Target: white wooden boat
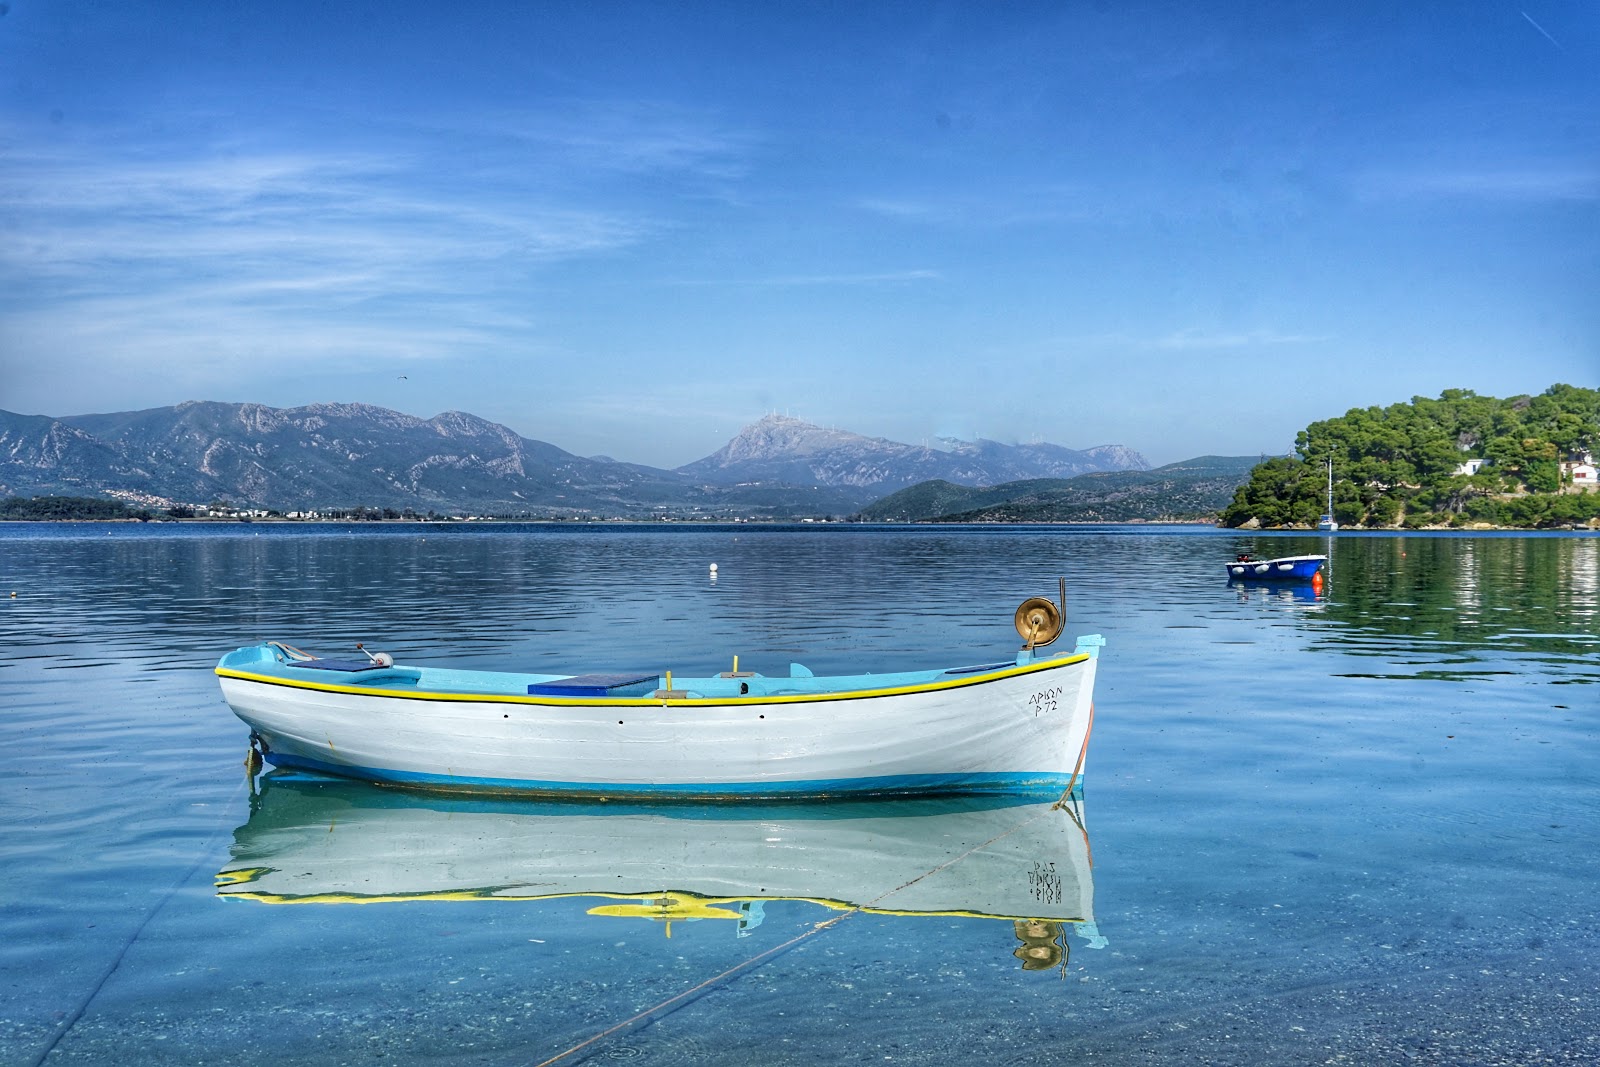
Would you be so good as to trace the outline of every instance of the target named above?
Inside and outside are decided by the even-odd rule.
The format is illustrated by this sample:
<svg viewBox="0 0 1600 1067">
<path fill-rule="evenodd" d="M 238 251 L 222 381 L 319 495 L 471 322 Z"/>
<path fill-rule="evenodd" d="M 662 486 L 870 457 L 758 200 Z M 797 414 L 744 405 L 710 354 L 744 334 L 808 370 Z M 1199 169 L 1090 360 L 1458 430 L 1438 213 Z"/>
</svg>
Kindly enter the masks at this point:
<svg viewBox="0 0 1600 1067">
<path fill-rule="evenodd" d="M 586 899 L 591 917 L 657 921 L 724 920 L 742 936 L 762 925 L 765 907 L 776 901 L 805 901 L 833 910 L 904 916 L 959 916 L 1003 920 L 1015 924 L 1002 941 L 1026 966 L 1061 956 L 1047 947 L 1070 927 L 1098 948 L 1106 944 L 1094 925 L 1091 856 L 1081 800 L 1065 806 L 1010 797 L 950 797 L 747 805 L 689 806 L 428 796 L 277 771 L 264 776 L 247 822 L 236 830 L 230 859 L 215 879 L 223 898 L 278 904 L 343 904 L 446 901 Z"/>
<path fill-rule="evenodd" d="M 622 797 L 723 798 L 1057 791 L 1077 788 L 1086 756 L 1100 636 L 1082 637 L 1073 653 L 1046 655 L 1038 651 L 1061 632 L 1063 614 L 1050 600 L 1032 597 L 1016 613 L 1016 626 L 1029 642 L 1009 660 L 945 669 L 821 678 L 796 663 L 784 678 L 736 670 L 694 679 L 650 672 L 562 675 L 491 672 L 396 664 L 385 654 L 330 661 L 276 641 L 242 648 L 223 656 L 216 669 L 225 701 L 251 729 L 252 745 L 269 763 L 368 780 L 449 790 Z"/>
</svg>

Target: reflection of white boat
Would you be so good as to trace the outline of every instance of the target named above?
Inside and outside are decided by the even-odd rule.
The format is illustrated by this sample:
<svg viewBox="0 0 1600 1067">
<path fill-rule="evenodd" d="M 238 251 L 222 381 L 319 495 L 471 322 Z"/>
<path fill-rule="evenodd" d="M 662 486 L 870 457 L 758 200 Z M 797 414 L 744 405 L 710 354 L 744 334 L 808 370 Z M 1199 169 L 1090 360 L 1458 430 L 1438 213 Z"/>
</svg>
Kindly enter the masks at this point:
<svg viewBox="0 0 1600 1067">
<path fill-rule="evenodd" d="M 275 903 L 346 903 L 593 898 L 592 915 L 658 919 L 738 919 L 741 931 L 759 925 L 765 902 L 791 900 L 892 915 L 953 915 L 1009 920 L 1027 947 L 1026 928 L 1060 931 L 1066 923 L 1102 945 L 1093 924 L 1090 854 L 1080 801 L 1070 807 L 1000 798 L 937 798 L 770 805 L 667 806 L 473 799 L 406 794 L 363 784 L 272 774 L 265 776 L 248 821 L 237 829 L 230 861 L 217 876 L 219 896 Z"/>
</svg>

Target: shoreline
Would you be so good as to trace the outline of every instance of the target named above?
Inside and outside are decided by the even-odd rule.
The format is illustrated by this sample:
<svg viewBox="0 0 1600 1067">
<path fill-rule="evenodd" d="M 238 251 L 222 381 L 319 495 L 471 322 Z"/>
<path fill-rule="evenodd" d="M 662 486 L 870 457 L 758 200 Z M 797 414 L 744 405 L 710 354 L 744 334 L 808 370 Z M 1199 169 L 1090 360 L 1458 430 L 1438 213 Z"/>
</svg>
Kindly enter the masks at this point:
<svg viewBox="0 0 1600 1067">
<path fill-rule="evenodd" d="M 227 527 L 258 525 L 308 527 L 349 526 L 353 527 L 396 526 L 436 527 L 530 525 L 561 527 L 592 526 L 635 527 L 703 526 L 730 527 L 831 527 L 876 528 L 890 527 L 989 528 L 1055 526 L 1066 527 L 1198 527 L 1239 534 L 1292 534 L 1329 537 L 1367 534 L 1482 533 L 1535 533 L 1600 532 L 1600 520 L 1550 527 L 1485 524 L 1370 527 L 1347 527 L 1335 532 L 1319 531 L 1314 527 L 1223 527 L 1216 523 L 1191 520 L 1137 520 L 1005 522 L 939 522 L 935 521 L 861 522 L 814 518 L 766 519 L 673 518 L 669 519 L 571 519 L 472 517 L 423 519 L 294 519 L 271 517 L 242 519 L 221 517 L 153 518 L 0 518 L 0 524 L 141 525 L 177 525 Z"/>
</svg>

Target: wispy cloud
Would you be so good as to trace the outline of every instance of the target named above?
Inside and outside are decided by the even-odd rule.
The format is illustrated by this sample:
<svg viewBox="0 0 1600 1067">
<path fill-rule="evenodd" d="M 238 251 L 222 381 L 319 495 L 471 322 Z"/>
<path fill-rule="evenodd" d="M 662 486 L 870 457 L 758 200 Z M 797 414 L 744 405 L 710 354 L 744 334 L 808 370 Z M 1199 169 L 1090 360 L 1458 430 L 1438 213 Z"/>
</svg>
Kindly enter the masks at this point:
<svg viewBox="0 0 1600 1067">
<path fill-rule="evenodd" d="M 885 195 L 865 196 L 854 201 L 855 208 L 868 214 L 904 222 L 967 228 L 999 229 L 1100 219 L 1129 214 L 1126 189 L 1121 203 L 1085 185 L 1047 185 L 1032 188 L 996 189 L 984 196 L 927 194 Z"/>
<path fill-rule="evenodd" d="M 0 199 L 6 206 L 0 242 L 0 289 L 6 361 L 76 367 L 78 376 L 159 364 L 168 378 L 209 380 L 268 357 L 277 368 L 315 368 L 335 359 L 449 359 L 477 352 L 538 350 L 539 282 L 562 263 L 625 252 L 675 229 L 671 196 L 729 198 L 747 170 L 754 141 L 701 112 L 638 101 L 546 101 L 537 111 L 472 110 L 362 122 L 360 140 L 344 143 L 296 138 L 292 149 L 273 148 L 269 132 L 200 141 L 177 132 L 165 143 L 117 129 L 47 142 L 26 129 L 0 127 Z M 169 128 L 182 131 L 205 125 L 203 116 L 169 116 Z"/>
<path fill-rule="evenodd" d="M 760 140 L 703 111 L 635 100 L 545 99 L 537 109 L 478 108 L 359 117 L 349 138 L 240 127 L 221 115 L 168 113 L 161 133 L 119 127 L 41 131 L 0 120 L 0 373 L 11 401 L 47 410 L 70 382 L 128 383 L 160 366 L 160 397 L 210 395 L 263 377 L 347 374 L 350 368 L 427 361 L 500 364 L 536 358 L 551 347 L 546 324 L 560 313 L 545 296 L 568 264 L 636 251 L 684 225 L 683 205 L 735 201 Z M 320 115 L 310 128 L 332 129 Z"/>
<path fill-rule="evenodd" d="M 951 204 L 930 199 L 881 197 L 867 197 L 858 201 L 856 206 L 866 212 L 893 218 L 923 221 L 945 221 L 963 214 Z"/>
<path fill-rule="evenodd" d="M 1185 174 L 1181 182 L 1148 173 L 1089 173 L 1054 181 L 1007 181 L 1003 175 L 976 179 L 960 192 L 917 191 L 885 192 L 859 197 L 850 206 L 869 215 L 907 225 L 980 231 L 1000 231 L 1046 227 L 1076 227 L 1086 224 L 1145 228 L 1154 219 L 1211 224 L 1222 218 L 1235 221 L 1253 218 L 1270 222 L 1299 217 L 1325 197 L 1318 175 L 1306 172 L 1295 159 L 1273 158 L 1236 172 L 1219 173 L 1204 169 Z"/>
<path fill-rule="evenodd" d="M 675 279 L 668 283 L 673 285 L 714 287 L 727 286 L 783 288 L 794 287 L 849 286 L 864 286 L 941 280 L 943 276 L 941 272 L 929 269 L 909 269 L 897 271 L 879 272 L 776 276 L 760 278 L 696 279 Z"/>
<path fill-rule="evenodd" d="M 519 143 L 530 151 L 528 161 L 543 166 L 559 167 L 576 176 L 591 176 L 598 172 L 728 180 L 742 178 L 750 172 L 752 154 L 761 144 L 760 137 L 704 113 L 660 102 L 632 100 L 569 99 L 548 101 L 539 111 L 501 111 L 464 117 L 454 114 L 423 125 L 432 134 Z"/>
<path fill-rule="evenodd" d="M 512 295 L 547 264 L 624 249 L 660 233 L 661 222 L 642 215 L 551 200 L 497 183 L 446 191 L 420 161 L 400 155 L 332 151 L 234 155 L 215 150 L 159 161 L 60 150 L 10 154 L 0 172 L 0 197 L 7 205 L 6 234 L 0 245 L 0 306 L 6 306 L 5 343 L 11 359 L 76 367 L 79 374 L 154 367 L 187 391 L 237 372 L 316 367 L 331 361 L 449 359 L 506 342 L 527 349 L 536 313 Z"/>
<path fill-rule="evenodd" d="M 1299 345 L 1322 342 L 1329 339 L 1324 335 L 1286 333 L 1271 329 L 1255 329 L 1235 331 L 1219 331 L 1196 328 L 1187 328 L 1144 342 L 1147 347 L 1172 350 L 1210 350 L 1236 348 Z"/>
<path fill-rule="evenodd" d="M 1600 199 L 1600 170 L 1591 166 L 1554 165 L 1500 168 L 1424 169 L 1405 171 L 1372 171 L 1358 177 L 1355 188 L 1368 200 L 1420 198 L 1426 197 L 1518 202 L 1568 202 Z"/>
<path fill-rule="evenodd" d="M 1055 345 L 1080 349 L 1097 348 L 1128 349 L 1152 352 L 1197 352 L 1236 349 L 1266 348 L 1317 344 L 1331 340 L 1330 335 L 1284 331 L 1272 328 L 1226 329 L 1188 327 L 1161 334 L 1142 334 L 1127 332 L 1113 332 L 1057 338 Z"/>
<path fill-rule="evenodd" d="M 650 223 L 607 213 L 519 203 L 493 189 L 459 197 L 429 196 L 409 188 L 404 161 L 383 158 L 303 155 L 238 159 L 199 158 L 158 164 L 44 156 L 10 158 L 0 186 L 13 218 L 13 238 L 0 253 L 0 267 L 88 272 L 136 265 L 187 264 L 236 275 L 261 275 L 296 264 L 360 264 L 364 275 L 389 272 L 397 267 L 504 255 L 563 256 L 621 247 L 649 233 Z"/>
</svg>

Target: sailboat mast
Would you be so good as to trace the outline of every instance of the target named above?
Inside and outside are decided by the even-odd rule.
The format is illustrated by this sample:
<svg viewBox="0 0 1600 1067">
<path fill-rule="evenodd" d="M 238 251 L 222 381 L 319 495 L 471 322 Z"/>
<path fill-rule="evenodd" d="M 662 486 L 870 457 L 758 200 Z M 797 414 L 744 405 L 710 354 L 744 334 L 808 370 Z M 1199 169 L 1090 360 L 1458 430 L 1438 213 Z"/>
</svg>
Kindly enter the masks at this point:
<svg viewBox="0 0 1600 1067">
<path fill-rule="evenodd" d="M 1333 472 L 1332 468 L 1333 456 L 1331 452 L 1326 459 L 1327 469 L 1327 498 L 1326 511 L 1318 522 L 1318 529 L 1330 532 L 1336 531 L 1338 527 L 1333 515 L 1333 501 L 1332 497 L 1333 483 Z"/>
</svg>

